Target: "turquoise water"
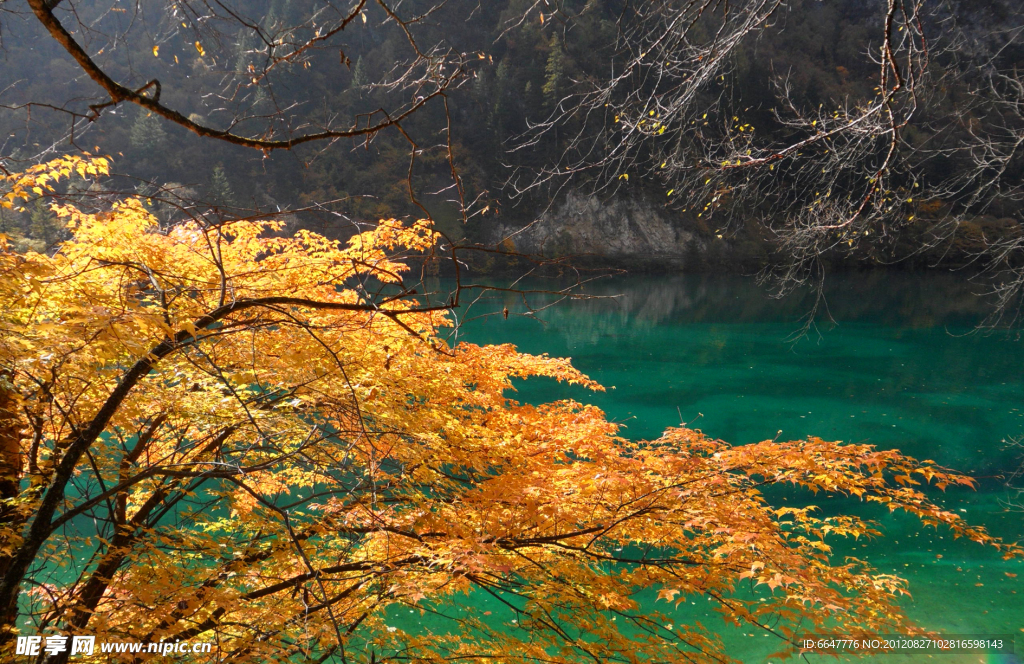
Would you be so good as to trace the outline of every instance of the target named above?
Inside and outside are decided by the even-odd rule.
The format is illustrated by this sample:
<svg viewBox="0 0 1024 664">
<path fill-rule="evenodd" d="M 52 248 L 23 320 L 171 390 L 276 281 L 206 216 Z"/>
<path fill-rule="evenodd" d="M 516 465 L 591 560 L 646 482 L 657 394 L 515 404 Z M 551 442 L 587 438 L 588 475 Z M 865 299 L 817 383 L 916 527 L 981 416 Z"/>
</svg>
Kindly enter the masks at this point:
<svg viewBox="0 0 1024 664">
<path fill-rule="evenodd" d="M 1024 341 L 1004 332 L 981 334 L 972 331 L 988 310 L 960 275 L 868 273 L 832 277 L 813 327 L 799 334 L 815 299 L 804 294 L 773 301 L 752 280 L 734 277 L 627 277 L 598 282 L 585 288 L 596 299 L 565 301 L 530 318 L 520 297 L 497 295 L 470 310 L 460 336 L 478 343 L 513 342 L 523 351 L 573 357 L 574 365 L 612 390 L 595 394 L 539 380 L 521 385 L 519 399 L 536 402 L 569 396 L 598 405 L 633 438 L 656 438 L 665 427 L 684 423 L 734 444 L 817 435 L 826 439 L 870 443 L 969 472 L 979 480 L 978 492 L 956 491 L 940 496 L 942 503 L 1009 540 L 1024 537 L 1024 514 L 1005 509 L 1015 497 L 1003 479 L 1019 465 L 1022 451 L 1012 449 L 1011 441 L 1024 435 Z M 1017 634 L 1017 658 L 1024 652 L 1024 563 L 1002 561 L 993 551 L 918 527 L 911 519 L 870 512 L 885 527 L 885 539 L 850 545 L 881 570 L 907 577 L 913 597 L 905 608 L 921 625 L 949 634 Z M 777 647 L 765 637 L 735 632 L 725 634 L 733 655 L 747 661 L 760 661 Z M 976 655 L 936 655 L 944 662 L 1020 661 Z M 929 656 L 889 655 L 872 661 L 915 661 Z M 856 501 L 836 501 L 835 510 L 864 510 Z M 534 307 L 549 303 L 552 298 L 538 294 L 528 298 Z M 473 317 L 508 307 L 511 316 Z"/>
</svg>

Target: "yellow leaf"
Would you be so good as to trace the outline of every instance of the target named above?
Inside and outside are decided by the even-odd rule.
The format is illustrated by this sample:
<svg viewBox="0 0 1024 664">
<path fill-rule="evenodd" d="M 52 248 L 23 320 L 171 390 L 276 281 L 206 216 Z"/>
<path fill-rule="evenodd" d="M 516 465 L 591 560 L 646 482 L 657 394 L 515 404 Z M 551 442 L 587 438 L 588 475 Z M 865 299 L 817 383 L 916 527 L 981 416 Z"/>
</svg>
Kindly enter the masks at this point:
<svg viewBox="0 0 1024 664">
<path fill-rule="evenodd" d="M 548 379 L 603 390 L 564 358 L 524 354 L 509 344 L 448 343 L 455 316 L 424 306 L 419 295 L 395 296 L 407 273 L 420 270 L 415 258 L 437 252 L 441 238 L 431 222 L 385 219 L 342 242 L 305 229 L 285 234 L 285 221 L 244 218 L 213 225 L 195 219 L 166 226 L 149 211 L 146 197 L 129 197 L 83 210 L 65 202 L 51 207 L 69 231 L 56 252 L 19 254 L 0 248 L 0 345 L 5 363 L 18 368 L 0 382 L 0 400 L 19 428 L 39 430 L 40 451 L 56 449 L 63 437 L 107 408 L 110 424 L 78 462 L 63 451 L 84 491 L 65 491 L 61 511 L 86 515 L 95 505 L 96 488 L 109 487 L 111 515 L 137 524 L 130 547 L 119 545 L 117 533 L 64 528 L 58 545 L 27 548 L 15 529 L 0 538 L 0 552 L 22 555 L 37 569 L 67 569 L 77 551 L 96 552 L 85 573 L 113 554 L 119 563 L 109 602 L 88 603 L 89 584 L 50 577 L 60 602 L 48 606 L 58 623 L 86 606 L 97 641 L 119 640 L 136 625 L 142 635 L 162 621 L 161 637 L 217 621 L 218 646 L 263 661 L 291 661 L 296 643 L 328 655 L 339 627 L 349 633 L 360 625 L 429 653 L 434 639 L 452 652 L 481 652 L 480 634 L 462 634 L 459 619 L 416 637 L 404 633 L 387 602 L 426 607 L 472 591 L 474 579 L 531 594 L 514 611 L 531 629 L 503 631 L 496 648 L 551 658 L 546 646 L 569 634 L 584 634 L 600 660 L 666 661 L 666 632 L 695 639 L 710 662 L 727 659 L 716 638 L 695 621 L 677 627 L 664 615 L 644 633 L 610 624 L 642 610 L 639 597 L 687 604 L 742 594 L 739 601 L 713 604 L 732 625 L 766 619 L 785 636 L 843 625 L 856 633 L 884 625 L 903 630 L 905 583 L 848 558 L 833 559 L 824 536 L 881 536 L 859 516 L 831 509 L 773 507 L 785 495 L 761 493 L 769 484 L 880 503 L 1016 558 L 1024 553 L 900 483 L 927 477 L 936 487 L 968 485 L 971 478 L 870 445 L 808 439 L 731 445 L 684 426 L 668 428 L 656 441 L 632 440 L 598 408 L 572 400 L 523 404 L 507 394 L 519 380 Z M 15 201 L 74 173 L 95 178 L 109 172 L 106 159 L 68 156 L 0 177 L 4 201 Z M 53 489 L 53 459 L 40 453 L 39 468 L 24 467 L 26 491 L 11 504 L 37 519 L 39 490 Z M 179 519 L 159 518 L 172 490 L 203 498 L 183 504 Z M 359 285 L 370 282 L 389 286 L 379 300 Z M 211 471 L 232 481 L 193 482 Z M 309 611 L 327 600 L 339 611 Z M 657 564 L 665 556 L 686 564 Z"/>
</svg>

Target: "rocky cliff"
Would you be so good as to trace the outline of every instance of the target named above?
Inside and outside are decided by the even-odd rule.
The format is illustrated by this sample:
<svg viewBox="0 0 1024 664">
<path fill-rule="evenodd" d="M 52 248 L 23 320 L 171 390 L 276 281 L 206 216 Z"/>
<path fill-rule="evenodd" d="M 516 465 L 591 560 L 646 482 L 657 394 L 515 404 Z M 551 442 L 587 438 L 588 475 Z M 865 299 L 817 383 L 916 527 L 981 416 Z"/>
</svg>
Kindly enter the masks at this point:
<svg viewBox="0 0 1024 664">
<path fill-rule="evenodd" d="M 764 264 L 769 246 L 759 235 L 755 224 L 741 224 L 739 229 L 719 234 L 693 216 L 656 205 L 643 196 L 611 198 L 603 201 L 596 195 L 573 191 L 543 213 L 532 223 L 522 227 L 511 224 L 498 224 L 490 230 L 488 241 L 525 254 L 575 258 L 576 262 L 628 267 L 633 271 L 655 270 L 702 271 L 728 263 L 737 271 Z"/>
<path fill-rule="evenodd" d="M 754 273 L 770 263 L 773 249 L 767 229 L 753 217 L 714 221 L 715 229 L 703 218 L 656 204 L 643 195 L 603 198 L 573 190 L 536 217 L 535 221 L 524 226 L 513 221 L 494 225 L 487 234 L 486 243 L 525 254 L 569 258 L 575 265 L 625 268 L 632 272 L 657 271 Z M 1018 218 L 985 216 L 955 218 L 947 205 L 921 204 L 917 220 L 893 236 L 846 251 L 841 247 L 824 255 L 824 261 L 836 267 L 883 265 L 953 268 L 984 265 L 998 248 L 1022 241 L 1024 226 Z"/>
</svg>

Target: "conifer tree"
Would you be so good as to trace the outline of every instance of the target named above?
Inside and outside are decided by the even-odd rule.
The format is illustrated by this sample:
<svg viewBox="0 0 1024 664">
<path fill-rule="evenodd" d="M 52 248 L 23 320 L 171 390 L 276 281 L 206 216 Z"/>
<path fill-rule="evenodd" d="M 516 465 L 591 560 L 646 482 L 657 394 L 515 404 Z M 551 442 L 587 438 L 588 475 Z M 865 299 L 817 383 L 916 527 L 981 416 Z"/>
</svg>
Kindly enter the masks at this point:
<svg viewBox="0 0 1024 664">
<path fill-rule="evenodd" d="M 545 68 L 545 80 L 542 90 L 546 109 L 554 109 L 564 96 L 566 72 L 566 56 L 557 36 L 553 36 L 550 42 L 549 52 Z"/>
<path fill-rule="evenodd" d="M 222 164 L 217 164 L 213 169 L 210 179 L 210 183 L 208 187 L 208 193 L 211 199 L 210 202 L 216 205 L 233 205 L 238 203 L 234 193 Z"/>
</svg>

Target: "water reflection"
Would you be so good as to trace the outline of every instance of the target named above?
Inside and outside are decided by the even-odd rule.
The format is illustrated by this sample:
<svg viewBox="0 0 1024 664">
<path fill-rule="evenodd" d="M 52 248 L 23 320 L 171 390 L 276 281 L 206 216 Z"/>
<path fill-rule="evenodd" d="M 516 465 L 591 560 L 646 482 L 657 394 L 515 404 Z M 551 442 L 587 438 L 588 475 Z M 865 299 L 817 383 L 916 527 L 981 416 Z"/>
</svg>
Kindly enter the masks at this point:
<svg viewBox="0 0 1024 664">
<path fill-rule="evenodd" d="M 941 497 L 947 507 L 1011 540 L 1024 536 L 1020 515 L 1005 512 L 1003 502 L 1010 496 L 1001 477 L 1018 465 L 1018 453 L 1005 442 L 1024 433 L 1024 343 L 1004 333 L 971 333 L 989 310 L 959 275 L 871 272 L 833 276 L 824 289 L 830 317 L 820 316 L 818 330 L 794 342 L 792 336 L 815 301 L 806 293 L 772 301 L 752 280 L 728 276 L 631 277 L 587 285 L 588 293 L 616 298 L 564 302 L 543 312 L 541 321 L 515 315 L 526 311 L 519 297 L 503 295 L 484 303 L 492 312 L 510 309 L 507 321 L 501 314 L 469 323 L 461 333 L 476 342 L 511 342 L 528 352 L 572 357 L 575 365 L 614 390 L 589 394 L 542 380 L 519 384 L 518 398 L 537 402 L 570 396 L 599 406 L 633 438 L 656 438 L 664 428 L 687 420 L 711 435 L 738 445 L 777 436 L 790 440 L 815 435 L 832 440 L 872 443 L 977 474 L 979 492 L 953 491 Z M 955 634 L 1015 632 L 1024 624 L 1024 587 L 1018 563 L 1001 561 L 995 552 L 920 527 L 911 519 L 886 513 L 854 499 L 827 501 L 816 495 L 813 500 L 831 510 L 853 511 L 878 520 L 887 538 L 849 542 L 846 549 L 910 580 L 914 601 L 907 600 L 909 614 L 927 627 Z M 744 661 L 763 661 L 764 653 L 752 653 Z M 950 592 L 957 593 L 957 610 L 949 605 Z M 534 295 L 535 306 L 549 300 Z"/>
<path fill-rule="evenodd" d="M 476 341 L 517 343 L 524 351 L 572 357 L 578 367 L 616 391 L 588 396 L 545 384 L 524 386 L 524 394 L 539 400 L 568 394 L 601 405 L 614 419 L 627 423 L 631 437 L 656 437 L 666 427 L 700 416 L 699 427 L 734 444 L 774 437 L 781 428 L 786 437 L 813 435 L 850 441 L 866 441 L 992 475 L 1010 470 L 1015 458 L 1003 442 L 1024 433 L 1022 366 L 1024 346 L 1005 332 L 975 333 L 974 328 L 988 312 L 987 305 L 959 275 L 868 272 L 834 276 L 826 285 L 816 328 L 794 342 L 793 336 L 814 304 L 814 294 L 800 293 L 773 300 L 750 279 L 731 276 L 685 276 L 616 278 L 588 285 L 586 292 L 599 298 L 564 302 L 542 312 L 540 321 L 517 315 L 527 311 L 520 298 L 504 294 L 487 304 L 492 312 L 507 306 L 512 315 L 475 321 L 461 332 Z M 537 307 L 551 300 L 535 294 L 530 301 Z"/>
<path fill-rule="evenodd" d="M 673 319 L 694 322 L 755 322 L 801 320 L 814 306 L 816 294 L 806 289 L 776 299 L 750 278 L 732 275 L 675 275 L 659 277 L 645 276 L 613 278 L 592 282 L 583 288 L 584 293 L 602 298 L 575 302 L 570 310 L 563 308 L 551 312 L 555 316 L 572 316 L 579 311 L 589 315 L 618 313 L 634 325 Z M 989 311 L 989 300 L 978 295 L 985 289 L 957 274 L 871 271 L 833 275 L 826 280 L 823 291 L 824 303 L 819 309 L 818 322 L 867 320 L 887 325 L 909 328 L 944 326 L 971 326 L 981 321 Z"/>
</svg>

